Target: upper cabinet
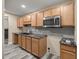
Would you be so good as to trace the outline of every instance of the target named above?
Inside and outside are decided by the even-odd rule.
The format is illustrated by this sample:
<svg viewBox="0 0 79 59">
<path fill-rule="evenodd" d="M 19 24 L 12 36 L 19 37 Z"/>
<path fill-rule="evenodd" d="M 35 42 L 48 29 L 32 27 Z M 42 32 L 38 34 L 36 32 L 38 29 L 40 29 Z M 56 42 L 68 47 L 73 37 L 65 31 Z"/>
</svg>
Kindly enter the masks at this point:
<svg viewBox="0 0 79 59">
<path fill-rule="evenodd" d="M 61 8 L 59 7 L 57 8 L 53 8 L 52 11 L 52 16 L 60 16 L 61 14 Z"/>
<path fill-rule="evenodd" d="M 23 17 L 21 17 L 20 20 L 20 27 L 23 27 Z"/>
<path fill-rule="evenodd" d="M 69 2 L 68 4 L 57 7 L 50 9 L 40 12 L 37 13 L 37 12 L 32 13 L 28 15 L 26 15 L 22 17 L 19 18 L 19 20 L 17 20 L 17 27 L 22 27 L 22 26 L 27 24 L 31 24 L 31 26 L 43 26 L 43 18 L 49 16 L 61 16 L 61 26 L 74 26 L 74 7 L 72 2 Z"/>
<path fill-rule="evenodd" d="M 52 16 L 52 9 L 51 9 L 44 11 L 44 17 L 51 16 Z"/>
<path fill-rule="evenodd" d="M 61 14 L 62 22 L 62 26 L 74 26 L 74 18 L 73 14 L 74 10 L 73 3 L 66 5 L 61 7 Z"/>
<path fill-rule="evenodd" d="M 37 26 L 43 26 L 43 12 L 38 12 L 37 15 Z"/>
<path fill-rule="evenodd" d="M 27 22 L 27 16 L 26 15 L 23 17 L 24 21 L 23 19 L 23 24 L 26 24 Z"/>
<path fill-rule="evenodd" d="M 20 22 L 18 17 L 17 22 L 17 27 L 21 26 L 20 25 Z"/>
<path fill-rule="evenodd" d="M 31 15 L 27 15 L 23 17 L 25 18 L 24 19 L 23 23 L 24 25 L 27 24 L 31 24 Z"/>
<path fill-rule="evenodd" d="M 31 16 L 31 26 L 36 26 L 36 19 L 37 21 L 36 17 L 36 13 L 32 13 Z"/>
<path fill-rule="evenodd" d="M 31 21 L 31 15 L 27 15 L 27 21 Z"/>
<path fill-rule="evenodd" d="M 19 17 L 21 18 L 18 18 L 17 23 L 17 27 L 23 27 L 23 17 Z"/>
</svg>

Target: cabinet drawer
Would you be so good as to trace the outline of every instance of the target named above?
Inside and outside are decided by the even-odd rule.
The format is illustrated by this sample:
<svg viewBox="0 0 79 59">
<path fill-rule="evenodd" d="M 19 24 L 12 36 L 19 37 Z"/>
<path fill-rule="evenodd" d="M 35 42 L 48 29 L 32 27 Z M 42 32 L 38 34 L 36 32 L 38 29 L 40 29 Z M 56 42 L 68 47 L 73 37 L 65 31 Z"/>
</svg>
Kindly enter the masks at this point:
<svg viewBox="0 0 79 59">
<path fill-rule="evenodd" d="M 66 51 L 76 52 L 76 47 L 74 47 L 66 45 L 61 45 L 61 49 L 68 50 Z"/>
</svg>

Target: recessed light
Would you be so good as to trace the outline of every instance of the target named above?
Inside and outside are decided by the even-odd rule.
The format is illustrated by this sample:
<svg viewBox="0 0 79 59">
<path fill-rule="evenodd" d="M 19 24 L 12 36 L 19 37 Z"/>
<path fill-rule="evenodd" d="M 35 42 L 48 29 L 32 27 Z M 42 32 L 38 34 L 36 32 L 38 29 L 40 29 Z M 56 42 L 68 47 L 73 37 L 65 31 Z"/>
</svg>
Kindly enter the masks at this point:
<svg viewBox="0 0 79 59">
<path fill-rule="evenodd" d="M 22 8 L 26 8 L 26 6 L 25 5 L 21 5 Z"/>
</svg>

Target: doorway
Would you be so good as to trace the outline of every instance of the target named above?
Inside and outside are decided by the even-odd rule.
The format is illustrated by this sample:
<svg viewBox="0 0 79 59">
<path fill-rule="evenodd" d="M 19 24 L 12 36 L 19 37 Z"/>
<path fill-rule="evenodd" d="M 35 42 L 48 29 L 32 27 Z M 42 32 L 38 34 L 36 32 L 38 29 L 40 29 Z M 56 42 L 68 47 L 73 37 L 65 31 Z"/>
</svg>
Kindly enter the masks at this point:
<svg viewBox="0 0 79 59">
<path fill-rule="evenodd" d="M 3 28 L 4 34 L 3 32 L 4 36 L 4 44 L 8 44 L 8 38 L 9 28 L 8 24 L 9 26 L 8 21 L 8 16 L 4 16 L 3 23 Z"/>
</svg>

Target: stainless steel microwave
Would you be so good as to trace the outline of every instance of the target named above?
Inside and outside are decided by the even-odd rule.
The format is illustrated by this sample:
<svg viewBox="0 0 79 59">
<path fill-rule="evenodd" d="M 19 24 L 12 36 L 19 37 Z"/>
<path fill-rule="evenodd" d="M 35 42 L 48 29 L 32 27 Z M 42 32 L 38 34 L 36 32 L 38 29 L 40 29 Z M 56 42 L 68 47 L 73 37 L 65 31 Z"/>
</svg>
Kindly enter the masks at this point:
<svg viewBox="0 0 79 59">
<path fill-rule="evenodd" d="M 61 22 L 60 16 L 47 16 L 49 17 L 45 17 L 43 20 L 43 27 L 60 27 L 61 25 L 60 20 Z"/>
</svg>

